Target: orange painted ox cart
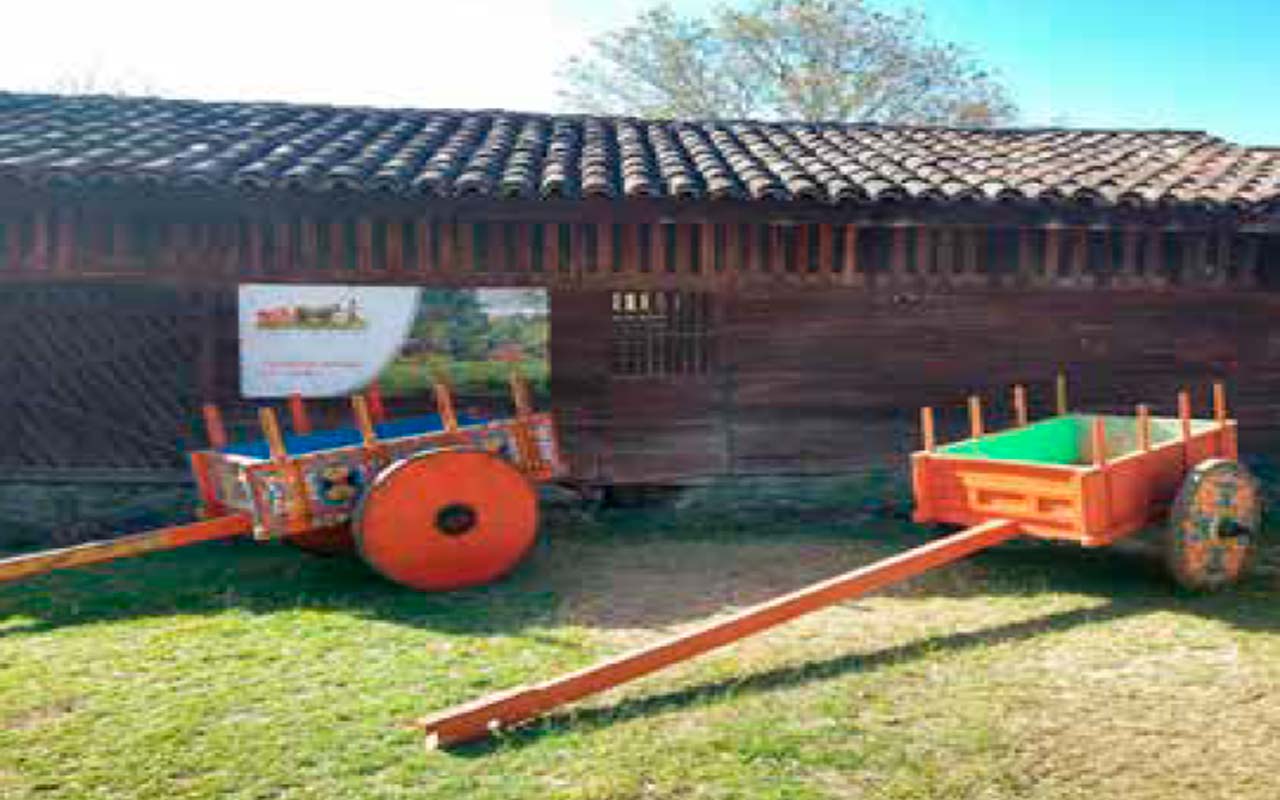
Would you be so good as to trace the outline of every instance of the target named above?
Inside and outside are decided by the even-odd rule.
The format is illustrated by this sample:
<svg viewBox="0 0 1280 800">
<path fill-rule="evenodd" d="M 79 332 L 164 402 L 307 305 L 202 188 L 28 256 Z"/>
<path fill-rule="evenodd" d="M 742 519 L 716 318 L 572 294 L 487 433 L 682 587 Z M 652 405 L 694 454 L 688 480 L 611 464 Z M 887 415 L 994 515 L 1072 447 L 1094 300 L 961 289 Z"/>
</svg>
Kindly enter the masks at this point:
<svg viewBox="0 0 1280 800">
<path fill-rule="evenodd" d="M 328 552 L 354 550 L 377 572 L 398 583 L 424 591 L 448 590 L 490 582 L 513 568 L 533 544 L 538 524 L 537 484 L 563 472 L 552 416 L 534 411 L 527 386 L 518 369 L 513 369 L 511 385 L 515 412 L 511 418 L 484 418 L 457 413 L 448 380 L 438 376 L 435 382 L 436 413 L 389 420 L 376 386 L 366 395 L 351 397 L 355 426 L 313 431 L 303 399 L 295 395 L 289 402 L 292 429 L 286 436 L 273 409 L 260 408 L 261 440 L 230 443 L 216 407 L 204 407 L 210 448 L 189 454 L 201 502 L 201 521 L 87 544 L 0 560 L 0 582 L 199 542 L 250 534 L 260 540 L 285 539 L 306 549 Z"/>
<path fill-rule="evenodd" d="M 420 721 L 431 747 L 464 742 L 528 720 L 558 706 L 687 659 L 819 609 L 883 588 L 1020 536 L 1072 541 L 1087 547 L 1107 545 L 1153 526 L 1162 526 L 1166 560 L 1176 581 L 1192 589 L 1211 590 L 1229 585 L 1243 575 L 1258 534 L 1260 511 L 1258 486 L 1237 459 L 1236 422 L 1228 418 L 1222 385 L 1214 385 L 1212 419 L 1192 419 L 1188 393 L 1179 394 L 1178 417 L 1153 417 L 1144 405 L 1131 417 L 1068 413 L 1065 380 L 1058 378 L 1057 416 L 1029 423 L 1024 389 L 1014 387 L 1015 422 L 1011 428 L 990 434 L 985 430 L 980 399 L 969 399 L 971 438 L 941 446 L 935 439 L 932 409 L 922 409 L 923 449 L 912 455 L 916 521 L 971 526 L 913 549 L 709 623 L 693 631 L 541 684 L 521 687 L 434 714 Z"/>
</svg>

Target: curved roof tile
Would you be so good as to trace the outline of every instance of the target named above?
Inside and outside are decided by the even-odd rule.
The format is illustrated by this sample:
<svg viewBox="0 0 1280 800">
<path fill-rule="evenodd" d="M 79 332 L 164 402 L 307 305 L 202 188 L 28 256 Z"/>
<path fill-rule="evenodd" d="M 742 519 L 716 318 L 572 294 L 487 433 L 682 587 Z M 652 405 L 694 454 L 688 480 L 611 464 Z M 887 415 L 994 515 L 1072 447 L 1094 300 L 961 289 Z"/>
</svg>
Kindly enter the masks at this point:
<svg viewBox="0 0 1280 800">
<path fill-rule="evenodd" d="M 1280 149 L 1242 147 L 1201 132 L 1150 130 L 970 129 L 838 123 L 643 120 L 634 118 L 485 111 L 362 108 L 108 97 L 0 93 L 0 176 L 37 184 L 130 184 L 224 187 L 310 192 L 344 189 L 386 194 L 507 198 L 668 197 L 697 202 L 726 199 L 837 203 L 911 198 L 932 203 L 987 201 L 1086 202 L 1107 206 L 1258 208 L 1280 205 Z"/>
</svg>

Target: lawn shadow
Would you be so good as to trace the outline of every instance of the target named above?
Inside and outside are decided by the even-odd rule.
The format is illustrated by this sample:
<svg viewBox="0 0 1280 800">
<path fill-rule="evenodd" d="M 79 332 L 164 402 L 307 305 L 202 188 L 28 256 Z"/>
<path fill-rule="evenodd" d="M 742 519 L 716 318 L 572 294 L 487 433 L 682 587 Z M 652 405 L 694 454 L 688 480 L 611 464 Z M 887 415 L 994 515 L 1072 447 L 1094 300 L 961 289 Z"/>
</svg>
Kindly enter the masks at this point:
<svg viewBox="0 0 1280 800">
<path fill-rule="evenodd" d="M 935 636 L 875 651 L 853 653 L 723 680 L 703 682 L 672 691 L 624 700 L 613 706 L 596 706 L 552 713 L 526 725 L 502 733 L 496 738 L 452 747 L 448 752 L 461 757 L 483 756 L 502 748 L 528 746 L 547 736 L 570 728 L 591 730 L 638 718 L 686 710 L 693 706 L 721 702 L 745 695 L 761 694 L 829 679 L 855 672 L 870 672 L 946 652 L 951 653 L 982 647 L 1025 640 L 1048 633 L 1065 631 L 1085 625 L 1098 624 L 1162 608 L 1159 603 L 1111 604 L 1071 610 L 982 629 Z"/>
<path fill-rule="evenodd" d="M 289 610 L 339 611 L 366 618 L 455 634 L 501 635 L 552 623 L 556 606 L 554 593 L 529 584 L 528 566 L 522 566 L 512 576 L 488 586 L 442 594 L 421 593 L 394 584 L 377 575 L 354 556 L 317 556 L 283 544 L 230 540 L 49 574 L 18 583 L 0 585 L 0 638 L 136 618 L 225 613 L 232 610 L 260 615 Z"/>
<path fill-rule="evenodd" d="M 333 610 L 445 633 L 500 634 L 565 624 L 600 630 L 638 630 L 648 635 L 766 600 L 929 541 L 936 533 L 903 521 L 893 512 L 842 514 L 837 510 L 747 521 L 641 509 L 585 521 L 580 515 L 552 515 L 531 557 L 508 578 L 488 586 L 442 594 L 423 594 L 386 582 L 354 557 L 318 557 L 287 546 L 239 541 L 217 542 L 49 575 L 21 583 L 0 585 L 0 637 L 138 617 L 221 613 L 233 609 L 260 614 L 292 609 Z M 1112 548 L 1095 550 L 1036 542 L 1011 542 L 888 591 L 913 596 L 974 596 L 1007 594 L 1078 593 L 1131 602 L 1152 603 L 1217 618 L 1242 628 L 1280 630 L 1275 577 L 1255 577 L 1240 590 L 1217 596 L 1192 596 L 1174 589 L 1151 556 Z"/>
</svg>

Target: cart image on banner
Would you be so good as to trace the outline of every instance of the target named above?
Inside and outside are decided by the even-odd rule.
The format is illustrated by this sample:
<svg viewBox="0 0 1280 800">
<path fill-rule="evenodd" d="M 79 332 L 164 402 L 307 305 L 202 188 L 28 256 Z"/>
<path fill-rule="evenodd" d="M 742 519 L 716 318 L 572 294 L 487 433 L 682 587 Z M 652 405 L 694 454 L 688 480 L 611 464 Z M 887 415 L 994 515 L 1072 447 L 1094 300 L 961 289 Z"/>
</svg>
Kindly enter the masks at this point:
<svg viewBox="0 0 1280 800">
<path fill-rule="evenodd" d="M 241 391 L 246 398 L 346 396 L 376 383 L 387 396 L 423 394 L 430 390 L 433 371 L 446 367 L 459 394 L 498 394 L 505 391 L 510 362 L 520 362 L 536 396 L 546 396 L 548 377 L 548 304 L 545 290 L 521 288 L 429 289 L 393 286 L 243 284 L 239 292 L 239 329 L 241 348 Z"/>
</svg>

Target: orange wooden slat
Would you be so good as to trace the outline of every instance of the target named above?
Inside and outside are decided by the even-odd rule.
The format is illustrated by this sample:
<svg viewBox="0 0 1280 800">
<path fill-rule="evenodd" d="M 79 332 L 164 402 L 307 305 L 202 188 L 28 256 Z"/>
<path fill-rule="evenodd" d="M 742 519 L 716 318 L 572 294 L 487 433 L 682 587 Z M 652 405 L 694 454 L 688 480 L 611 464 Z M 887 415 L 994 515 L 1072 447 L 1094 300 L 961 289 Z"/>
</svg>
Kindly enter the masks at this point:
<svg viewBox="0 0 1280 800">
<path fill-rule="evenodd" d="M 717 257 L 720 226 L 705 221 L 699 225 L 700 268 L 703 275 L 712 278 L 716 276 Z"/>
<path fill-rule="evenodd" d="M 907 277 L 907 246 L 909 230 L 903 226 L 896 226 L 891 229 L 891 272 L 894 277 L 900 279 Z"/>
<path fill-rule="evenodd" d="M 612 273 L 614 264 L 614 225 L 610 223 L 601 223 L 596 225 L 596 249 L 594 263 L 594 272 L 597 277 L 602 278 L 606 277 Z"/>
<path fill-rule="evenodd" d="M 384 267 L 389 273 L 398 274 L 402 273 L 407 269 L 404 260 L 404 226 L 408 223 L 398 219 L 383 221 L 380 227 L 385 238 L 385 245 L 386 263 Z"/>
<path fill-rule="evenodd" d="M 32 221 L 32 244 L 28 259 L 28 263 L 33 271 L 47 271 L 50 267 L 48 249 L 49 228 L 47 212 L 41 210 L 34 213 Z"/>
<path fill-rule="evenodd" d="M 474 223 L 457 223 L 455 240 L 458 246 L 458 253 L 455 271 L 461 275 L 472 276 L 477 272 L 476 257 L 476 238 L 479 232 L 479 226 Z"/>
<path fill-rule="evenodd" d="M 375 269 L 373 251 L 374 223 L 368 218 L 362 218 L 357 221 L 356 230 L 357 244 L 357 255 L 356 266 L 357 272 L 364 274 L 372 273 Z M 381 268 L 380 264 L 377 268 Z"/>
<path fill-rule="evenodd" d="M 247 240 L 246 244 L 247 250 L 246 267 L 252 276 L 264 276 L 264 248 L 262 223 L 251 219 L 247 224 Z"/>
<path fill-rule="evenodd" d="M 414 223 L 417 257 L 415 269 L 420 273 L 428 273 L 435 268 L 433 249 L 434 249 L 434 228 L 431 220 L 419 218 Z"/>
<path fill-rule="evenodd" d="M 620 251 L 619 273 L 623 275 L 632 275 L 640 272 L 641 250 L 641 227 L 635 223 L 626 223 L 621 226 L 622 240 Z"/>
<path fill-rule="evenodd" d="M 329 249 L 330 263 L 326 267 L 336 273 L 342 273 L 346 268 L 345 254 L 346 250 L 346 227 L 344 223 L 334 219 L 328 224 L 329 236 Z"/>
<path fill-rule="evenodd" d="M 649 269 L 651 273 L 658 274 L 666 273 L 668 266 L 666 225 L 656 222 L 650 225 L 650 232 Z"/>
<path fill-rule="evenodd" d="M 863 277 L 859 270 L 858 250 L 859 234 L 858 225 L 848 224 L 843 227 L 844 246 L 843 263 L 841 267 L 842 275 L 842 283 L 846 285 L 857 285 L 863 282 Z"/>
<path fill-rule="evenodd" d="M 73 209 L 65 207 L 57 210 L 54 249 L 54 270 L 65 275 L 71 272 L 76 243 L 75 228 L 76 215 Z"/>
<path fill-rule="evenodd" d="M 1046 228 L 1045 237 L 1044 268 L 1045 278 L 1050 281 L 1054 281 L 1060 278 L 1061 266 L 1061 229 L 1056 227 Z"/>
<path fill-rule="evenodd" d="M 533 271 L 533 226 L 529 223 L 521 222 L 516 224 L 516 236 L 514 258 L 511 268 L 515 272 L 526 275 Z"/>
<path fill-rule="evenodd" d="M 455 224 L 449 220 L 441 220 L 438 224 L 439 254 L 439 271 L 443 276 L 453 273 L 457 265 L 456 260 L 455 244 L 456 236 Z"/>
<path fill-rule="evenodd" d="M 305 217 L 300 220 L 300 247 L 297 255 L 299 269 L 306 272 L 310 272 L 318 269 L 319 235 L 317 223 L 313 218 Z"/>
</svg>

